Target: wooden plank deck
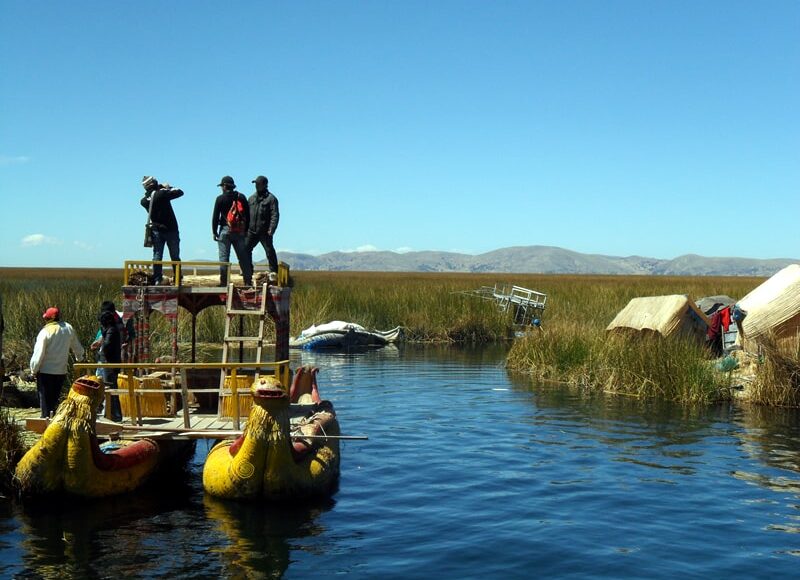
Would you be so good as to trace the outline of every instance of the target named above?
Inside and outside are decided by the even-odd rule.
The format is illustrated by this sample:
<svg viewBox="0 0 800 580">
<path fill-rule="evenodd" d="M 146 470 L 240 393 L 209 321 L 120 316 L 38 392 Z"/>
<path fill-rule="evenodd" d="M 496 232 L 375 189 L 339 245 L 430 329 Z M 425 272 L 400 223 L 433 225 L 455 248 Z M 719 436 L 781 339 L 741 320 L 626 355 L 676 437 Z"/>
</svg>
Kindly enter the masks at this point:
<svg viewBox="0 0 800 580">
<path fill-rule="evenodd" d="M 235 431 L 232 419 L 219 419 L 216 414 L 189 414 L 189 427 L 185 426 L 183 416 L 152 418 L 143 417 L 141 425 L 132 424 L 128 421 L 118 424 L 102 421 L 106 425 L 117 425 L 119 437 L 134 439 L 146 438 L 163 439 L 197 439 L 201 438 L 210 439 L 221 439 L 235 437 L 241 434 L 241 429 Z M 244 427 L 244 418 L 239 426 Z M 102 423 L 98 419 L 98 424 Z"/>
<path fill-rule="evenodd" d="M 242 433 L 241 429 L 235 431 L 232 419 L 219 419 L 216 414 L 190 414 L 190 428 L 185 427 L 183 416 L 170 417 L 142 418 L 142 425 L 132 424 L 128 418 L 122 424 L 98 418 L 96 425 L 97 438 L 104 439 L 112 438 L 135 439 L 149 438 L 154 439 L 211 439 L 216 440 L 236 437 Z M 25 428 L 29 431 L 42 434 L 50 421 L 36 417 L 26 419 Z M 242 430 L 247 419 L 242 419 L 241 426 Z"/>
</svg>

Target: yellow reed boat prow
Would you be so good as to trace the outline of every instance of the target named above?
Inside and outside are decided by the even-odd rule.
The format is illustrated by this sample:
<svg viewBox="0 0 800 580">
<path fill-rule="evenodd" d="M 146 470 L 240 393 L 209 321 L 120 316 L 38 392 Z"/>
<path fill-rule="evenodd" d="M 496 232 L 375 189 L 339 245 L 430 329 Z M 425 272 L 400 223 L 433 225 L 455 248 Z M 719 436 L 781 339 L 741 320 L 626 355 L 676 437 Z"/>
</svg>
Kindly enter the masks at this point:
<svg viewBox="0 0 800 580">
<path fill-rule="evenodd" d="M 83 376 L 74 382 L 67 397 L 57 409 L 55 416 L 45 430 L 42 436 L 17 464 L 15 476 L 22 495 L 35 495 L 61 492 L 87 497 L 105 497 L 131 491 L 139 487 L 154 472 L 159 460 L 159 447 L 153 440 L 145 439 L 130 443 L 113 452 L 104 452 L 99 448 L 96 432 L 97 409 L 104 394 L 103 384 L 93 376 Z"/>
<path fill-rule="evenodd" d="M 239 499 L 287 500 L 330 495 L 336 491 L 340 474 L 339 427 L 331 402 L 321 400 L 316 382 L 317 368 L 299 367 L 296 372 L 291 388 L 287 392 L 275 377 L 259 378 L 251 387 L 253 404 L 243 435 L 234 441 L 222 441 L 210 451 L 203 470 L 203 484 L 207 493 L 220 498 Z"/>
</svg>

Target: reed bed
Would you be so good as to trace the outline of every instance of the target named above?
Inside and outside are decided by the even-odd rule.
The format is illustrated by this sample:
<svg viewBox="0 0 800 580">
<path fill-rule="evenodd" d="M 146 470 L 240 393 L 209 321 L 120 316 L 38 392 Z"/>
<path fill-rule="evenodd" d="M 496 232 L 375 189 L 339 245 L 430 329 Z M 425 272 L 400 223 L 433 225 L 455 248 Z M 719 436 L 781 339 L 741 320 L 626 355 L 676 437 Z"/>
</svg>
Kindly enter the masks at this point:
<svg viewBox="0 0 800 580">
<path fill-rule="evenodd" d="M 538 378 L 558 380 L 588 388 L 639 397 L 654 397 L 685 402 L 699 402 L 729 398 L 728 376 L 715 372 L 702 347 L 680 340 L 635 340 L 609 339 L 604 328 L 633 297 L 686 293 L 693 299 L 724 293 L 738 300 L 764 280 L 746 277 L 697 277 L 433 273 L 322 272 L 293 272 L 293 290 L 290 329 L 292 336 L 312 325 L 340 319 L 383 331 L 401 325 L 408 341 L 444 343 L 489 343 L 509 340 L 515 329 L 509 314 L 499 312 L 494 303 L 469 294 L 482 286 L 518 285 L 548 294 L 541 329 L 532 328 L 524 337 L 515 341 L 508 358 L 508 366 Z M 121 270 L 1 269 L 0 284 L 6 318 L 6 357 L 10 371 L 26 366 L 45 306 L 58 305 L 86 345 L 97 331 L 97 311 L 102 300 L 120 301 Z M 225 314 L 223 308 L 208 308 L 197 317 L 197 348 L 211 351 L 224 337 Z M 779 401 L 794 405 L 792 397 L 769 394 L 766 386 L 778 382 L 796 386 L 796 379 L 780 370 L 788 368 L 785 363 L 765 366 L 762 391 L 765 402 Z M 157 313 L 151 318 L 153 357 L 170 354 L 168 322 Z M 178 329 L 181 360 L 187 360 L 191 339 L 191 316 L 181 315 Z M 245 321 L 244 334 L 254 334 L 253 321 Z"/>
<path fill-rule="evenodd" d="M 510 336 L 511 326 L 509 319 L 497 311 L 493 304 L 461 293 L 485 283 L 494 283 L 496 277 L 440 274 L 417 274 L 301 272 L 293 274 L 294 283 L 289 331 L 293 336 L 309 326 L 336 320 L 354 322 L 371 329 L 386 330 L 399 325 L 405 327 L 407 340 L 449 343 L 502 341 Z M 0 289 L 3 299 L 6 326 L 4 352 L 9 371 L 17 371 L 25 368 L 30 357 L 34 340 L 42 325 L 42 311 L 53 304 L 61 309 L 63 318 L 74 327 L 84 346 L 90 344 L 98 329 L 97 315 L 100 304 L 109 299 L 121 308 L 121 270 L 45 269 L 0 268 Z M 226 316 L 223 308 L 207 308 L 195 320 L 198 349 L 210 350 L 223 340 Z M 171 355 L 169 321 L 156 311 L 151 317 L 151 353 L 153 358 Z M 178 335 L 180 358 L 186 360 L 191 344 L 191 317 L 184 313 L 178 319 Z M 245 319 L 243 335 L 254 335 L 256 320 Z M 274 329 L 268 325 L 267 340 L 274 339 Z"/>
<path fill-rule="evenodd" d="M 8 409 L 4 407 L 0 407 L 0 495 L 8 497 L 14 490 L 14 482 L 13 480 L 14 468 L 28 447 L 23 440 L 20 426 L 14 420 L 10 415 Z"/>
<path fill-rule="evenodd" d="M 556 380 L 591 391 L 604 391 L 643 399 L 654 398 L 691 404 L 730 399 L 730 375 L 716 371 L 703 346 L 682 337 L 638 336 L 634 338 L 607 334 L 605 328 L 614 317 L 633 297 L 686 294 L 695 300 L 705 296 L 725 294 L 738 299 L 760 283 L 762 279 L 725 277 L 646 277 L 562 276 L 548 279 L 549 286 L 542 285 L 543 291 L 548 292 L 548 308 L 542 330 L 530 332 L 511 347 L 507 362 L 509 368 L 528 373 L 540 379 Z"/>
</svg>

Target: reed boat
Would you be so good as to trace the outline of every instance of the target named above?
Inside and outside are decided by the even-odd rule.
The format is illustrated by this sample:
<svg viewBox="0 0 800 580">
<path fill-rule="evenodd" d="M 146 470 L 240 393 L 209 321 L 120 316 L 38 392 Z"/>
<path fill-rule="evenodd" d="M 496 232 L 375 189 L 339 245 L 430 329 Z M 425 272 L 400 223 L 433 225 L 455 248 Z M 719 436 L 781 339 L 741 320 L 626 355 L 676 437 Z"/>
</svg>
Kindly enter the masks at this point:
<svg viewBox="0 0 800 580">
<path fill-rule="evenodd" d="M 160 447 L 155 441 L 148 439 L 124 442 L 110 450 L 101 449 L 97 435 L 97 409 L 103 397 L 104 389 L 102 382 L 94 376 L 84 376 L 75 380 L 66 399 L 62 402 L 40 438 L 18 463 L 15 474 L 22 495 L 37 495 L 62 492 L 85 497 L 101 497 L 115 495 L 131 491 L 141 486 L 156 470 L 162 458 Z"/>
<path fill-rule="evenodd" d="M 380 347 L 396 342 L 402 338 L 402 327 L 399 326 L 387 331 L 369 330 L 358 324 L 341 321 L 334 321 L 319 325 L 314 325 L 304 330 L 297 336 L 289 339 L 289 347 L 294 348 L 299 348 L 307 350 L 330 349 L 342 349 Z"/>
<path fill-rule="evenodd" d="M 306 366 L 298 368 L 288 392 L 276 378 L 267 376 L 253 382 L 250 391 L 253 403 L 243 434 L 235 440 L 221 441 L 209 453 L 203 469 L 203 484 L 206 492 L 215 497 L 231 499 L 291 500 L 330 495 L 336 491 L 340 472 L 339 426 L 332 402 L 321 399 L 316 380 L 318 369 Z"/>
</svg>

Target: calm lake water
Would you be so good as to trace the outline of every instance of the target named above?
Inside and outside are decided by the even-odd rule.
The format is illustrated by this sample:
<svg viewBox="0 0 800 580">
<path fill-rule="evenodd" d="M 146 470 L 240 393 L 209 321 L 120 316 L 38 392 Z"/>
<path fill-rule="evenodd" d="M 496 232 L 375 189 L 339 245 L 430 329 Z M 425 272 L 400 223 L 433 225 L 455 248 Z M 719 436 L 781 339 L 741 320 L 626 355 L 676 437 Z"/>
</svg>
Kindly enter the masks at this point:
<svg viewBox="0 0 800 580">
<path fill-rule="evenodd" d="M 307 578 L 318 575 L 345 575 L 358 578 L 621 578 L 744 578 L 797 577 L 800 558 L 800 431 L 797 412 L 718 406 L 696 410 L 608 397 L 582 397 L 563 388 L 537 385 L 502 368 L 504 352 L 498 349 L 393 348 L 352 355 L 294 354 L 294 364 L 309 363 L 320 366 L 320 392 L 335 403 L 344 434 L 370 436 L 368 441 L 343 441 L 341 489 L 330 501 L 296 507 L 224 502 L 205 497 L 201 483 L 202 466 L 209 447 L 202 441 L 182 478 L 168 486 L 162 483 L 131 495 L 94 502 L 0 504 L 0 573 L 4 578 L 135 577 Z"/>
</svg>

